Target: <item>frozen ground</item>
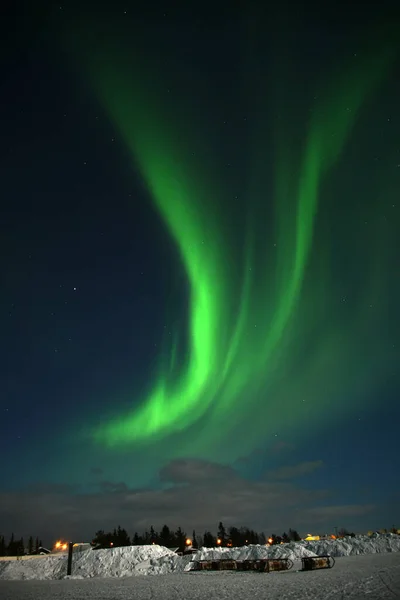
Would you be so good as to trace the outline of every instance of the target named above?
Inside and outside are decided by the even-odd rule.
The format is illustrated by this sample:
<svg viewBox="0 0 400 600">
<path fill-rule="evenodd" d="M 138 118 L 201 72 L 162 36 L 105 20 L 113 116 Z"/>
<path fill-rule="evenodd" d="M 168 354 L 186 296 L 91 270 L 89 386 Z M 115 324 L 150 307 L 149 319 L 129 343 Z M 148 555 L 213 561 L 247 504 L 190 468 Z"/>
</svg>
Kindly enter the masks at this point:
<svg viewBox="0 0 400 600">
<path fill-rule="evenodd" d="M 9 581 L 0 581 L 0 600 L 223 600 L 348 600 L 389 600 L 400 599 L 400 552 L 386 554 L 378 553 L 360 556 L 349 556 L 338 558 L 333 569 L 310 572 L 298 572 L 294 570 L 284 573 L 245 573 L 223 572 L 206 573 L 198 572 L 179 572 L 153 577 L 138 575 L 134 577 L 49 580 Z"/>
</svg>

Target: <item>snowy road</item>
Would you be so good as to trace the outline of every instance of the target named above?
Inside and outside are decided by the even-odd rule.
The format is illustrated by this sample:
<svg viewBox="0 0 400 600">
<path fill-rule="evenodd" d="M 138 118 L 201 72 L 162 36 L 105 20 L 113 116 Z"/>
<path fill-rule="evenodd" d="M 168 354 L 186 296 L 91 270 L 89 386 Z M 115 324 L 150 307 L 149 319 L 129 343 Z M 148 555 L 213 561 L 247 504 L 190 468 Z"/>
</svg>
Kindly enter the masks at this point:
<svg viewBox="0 0 400 600">
<path fill-rule="evenodd" d="M 389 600 L 400 599 L 400 553 L 391 553 L 338 558 L 334 569 L 314 572 L 294 572 L 266 574 L 252 573 L 176 573 L 154 576 L 140 576 L 118 579 L 102 579 L 31 581 L 0 581 L 0 599 L 5 600 L 181 600 L 276 600 L 340 600 L 344 599 L 357 600 Z"/>
</svg>

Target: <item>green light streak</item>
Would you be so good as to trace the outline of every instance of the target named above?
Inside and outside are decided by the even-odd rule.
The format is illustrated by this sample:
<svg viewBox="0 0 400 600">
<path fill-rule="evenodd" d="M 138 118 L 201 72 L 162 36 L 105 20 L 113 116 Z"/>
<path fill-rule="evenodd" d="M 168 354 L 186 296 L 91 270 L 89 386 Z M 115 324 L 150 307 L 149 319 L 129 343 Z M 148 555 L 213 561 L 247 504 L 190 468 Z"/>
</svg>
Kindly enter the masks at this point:
<svg viewBox="0 0 400 600">
<path fill-rule="evenodd" d="M 220 434 L 224 421 L 229 423 L 229 431 L 234 433 L 249 414 L 260 418 L 254 425 L 254 439 L 238 442 L 238 453 L 260 441 L 266 420 L 273 427 L 278 422 L 270 409 L 278 399 L 291 405 L 291 420 L 295 421 L 299 412 L 292 401 L 301 380 L 303 389 L 311 389 L 313 378 L 321 380 L 321 373 L 334 373 L 348 339 L 342 332 L 330 330 L 318 344 L 319 352 L 313 355 L 313 362 L 291 382 L 285 382 L 280 394 L 268 399 L 268 390 L 277 389 L 289 348 L 298 346 L 300 337 L 307 329 L 304 318 L 319 314 L 326 295 L 322 281 L 329 285 L 329 277 L 322 272 L 320 283 L 305 284 L 315 233 L 315 226 L 322 187 L 340 157 L 364 102 L 378 86 L 391 63 L 392 53 L 386 50 L 353 64 L 338 81 L 330 81 L 325 99 L 320 101 L 309 124 L 305 146 L 296 165 L 289 150 L 290 141 L 278 132 L 276 143 L 275 192 L 275 237 L 277 241 L 275 266 L 272 271 L 268 268 L 273 250 L 270 238 L 264 244 L 265 264 L 257 257 L 253 238 L 266 237 L 267 226 L 249 219 L 243 233 L 246 243 L 239 267 L 243 273 L 239 282 L 230 277 L 232 249 L 217 210 L 220 190 L 210 182 L 195 160 L 189 161 L 191 140 L 187 140 L 182 125 L 169 119 L 153 85 L 146 85 L 143 71 L 127 69 L 122 58 L 111 52 L 89 57 L 89 71 L 98 95 L 118 129 L 141 172 L 150 194 L 178 249 L 190 287 L 189 326 L 189 352 L 185 367 L 175 376 L 179 361 L 175 342 L 163 370 L 146 398 L 132 398 L 133 411 L 116 417 L 95 430 L 95 438 L 111 446 L 153 441 L 181 432 L 184 437 L 191 426 L 203 421 L 208 433 L 200 432 L 190 448 L 204 455 L 212 452 L 219 439 L 229 437 L 229 433 Z M 314 296 L 318 305 L 312 310 L 305 299 Z M 241 300 L 239 310 L 235 310 L 233 298 Z M 308 400 L 315 407 L 319 400 L 316 396 Z M 255 392 L 264 389 L 263 401 Z M 252 197 L 245 200 L 251 206 Z"/>
</svg>

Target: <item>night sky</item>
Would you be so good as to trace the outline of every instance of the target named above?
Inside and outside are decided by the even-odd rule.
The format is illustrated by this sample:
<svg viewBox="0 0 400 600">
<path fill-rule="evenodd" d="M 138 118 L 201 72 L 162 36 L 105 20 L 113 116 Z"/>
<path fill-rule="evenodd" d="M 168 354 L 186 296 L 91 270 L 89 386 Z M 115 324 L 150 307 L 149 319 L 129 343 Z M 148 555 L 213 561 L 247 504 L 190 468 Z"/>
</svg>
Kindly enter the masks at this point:
<svg viewBox="0 0 400 600">
<path fill-rule="evenodd" d="M 49 543 L 58 537 L 90 541 L 96 530 L 124 526 L 131 535 L 152 525 L 215 530 L 219 521 L 277 534 L 293 526 L 302 533 L 331 531 L 338 526 L 360 531 L 399 525 L 400 477 L 399 426 L 400 178 L 400 59 L 397 16 L 388 1 L 358 11 L 327 3 L 319 12 L 282 3 L 263 12 L 255 5 L 243 11 L 161 5 L 142 6 L 116 1 L 92 8 L 88 3 L 20 5 L 1 24 L 5 50 L 1 56 L 1 254 L 0 534 L 38 535 Z"/>
</svg>

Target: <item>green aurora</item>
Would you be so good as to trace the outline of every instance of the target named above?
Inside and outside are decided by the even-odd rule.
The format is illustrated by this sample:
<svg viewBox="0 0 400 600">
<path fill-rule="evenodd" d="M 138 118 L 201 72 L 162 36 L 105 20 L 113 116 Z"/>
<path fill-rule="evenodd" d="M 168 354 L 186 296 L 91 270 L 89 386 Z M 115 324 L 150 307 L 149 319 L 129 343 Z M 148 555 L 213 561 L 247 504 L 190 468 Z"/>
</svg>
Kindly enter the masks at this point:
<svg viewBox="0 0 400 600">
<path fill-rule="evenodd" d="M 391 48 L 366 53 L 348 64 L 318 92 L 318 100 L 309 119 L 302 147 L 292 143 L 289 118 L 275 124 L 273 137 L 245 150 L 254 160 L 248 174 L 247 194 L 242 205 L 242 228 L 240 240 L 230 233 L 230 214 L 226 207 L 223 178 L 214 177 L 213 157 L 193 156 L 192 147 L 208 148 L 200 124 L 189 124 L 161 100 L 163 83 L 144 61 L 128 61 L 116 47 L 103 41 L 102 49 L 86 51 L 88 73 L 96 94 L 129 150 L 133 166 L 139 169 L 152 200 L 178 250 L 189 286 L 188 339 L 183 358 L 176 341 L 159 358 L 159 368 L 146 396 L 138 398 L 132 391 L 132 409 L 120 414 L 117 397 L 110 399 L 116 414 L 94 429 L 93 437 L 99 443 L 114 447 L 163 445 L 169 456 L 194 454 L 205 458 L 243 456 L 285 430 L 333 423 L 335 418 L 360 406 L 369 383 L 364 374 L 378 358 L 368 345 L 379 327 L 379 315 L 373 315 L 368 305 L 380 301 L 383 308 L 387 282 L 380 266 L 385 259 L 385 246 L 380 239 L 370 240 L 362 269 L 362 286 L 353 302 L 337 310 L 340 298 L 332 271 L 332 240 L 323 202 L 333 202 L 328 192 L 347 142 L 362 116 L 362 107 L 381 86 L 394 57 Z M 273 164 L 268 167 L 275 178 L 272 192 L 266 182 L 266 164 L 273 156 Z M 354 369 L 354 357 L 363 355 L 363 368 Z M 265 120 L 269 119 L 271 99 L 265 96 Z M 183 335 L 177 330 L 171 338 L 177 340 Z M 186 110 L 182 100 L 180 115 Z"/>
</svg>

